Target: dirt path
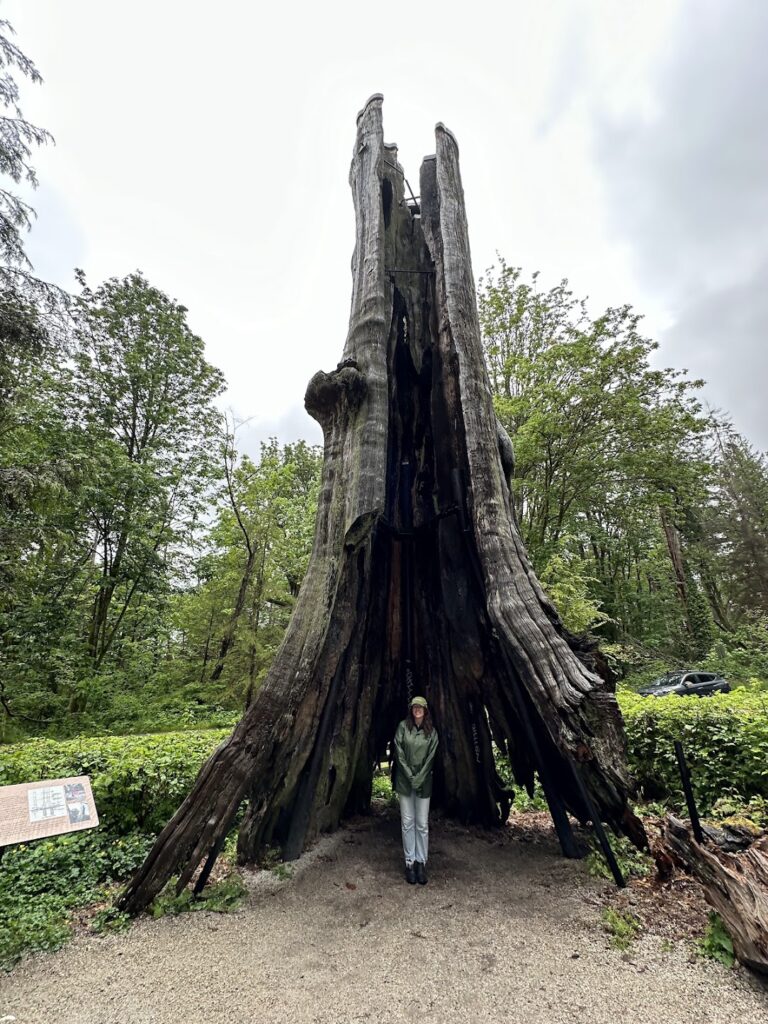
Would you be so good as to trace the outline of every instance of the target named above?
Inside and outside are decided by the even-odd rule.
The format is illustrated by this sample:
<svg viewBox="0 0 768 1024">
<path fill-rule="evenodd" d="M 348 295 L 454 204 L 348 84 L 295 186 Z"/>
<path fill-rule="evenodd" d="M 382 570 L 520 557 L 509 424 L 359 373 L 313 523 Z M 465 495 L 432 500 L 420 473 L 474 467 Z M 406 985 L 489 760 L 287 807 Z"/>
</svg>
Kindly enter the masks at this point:
<svg viewBox="0 0 768 1024">
<path fill-rule="evenodd" d="M 33 958 L 0 981 L 0 1022 L 22 1024 L 351 1024 L 487 1022 L 625 1024 L 663 1021 L 672 1024 L 763 1024 L 768 1018 L 768 989 L 741 969 L 731 971 L 691 958 L 684 943 L 666 952 L 659 936 L 645 935 L 624 955 L 610 947 L 600 924 L 602 884 L 589 879 L 582 863 L 562 860 L 550 835 L 534 844 L 503 837 L 500 842 L 446 825 L 432 825 L 431 880 L 425 888 L 406 886 L 399 873 L 397 820 L 375 816 L 324 840 L 300 862 L 293 880 L 281 883 L 263 871 L 253 877 L 253 895 L 247 907 L 229 916 L 202 913 L 142 922 L 120 936 L 81 938 L 57 954 Z"/>
</svg>

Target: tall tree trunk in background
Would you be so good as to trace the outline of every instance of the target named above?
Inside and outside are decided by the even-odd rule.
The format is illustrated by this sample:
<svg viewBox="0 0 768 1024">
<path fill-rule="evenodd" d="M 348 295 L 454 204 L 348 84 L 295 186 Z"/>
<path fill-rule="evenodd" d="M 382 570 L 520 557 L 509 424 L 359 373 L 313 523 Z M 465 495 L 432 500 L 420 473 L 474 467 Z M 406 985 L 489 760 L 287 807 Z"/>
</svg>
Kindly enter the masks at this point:
<svg viewBox="0 0 768 1024">
<path fill-rule="evenodd" d="M 286 858 L 296 857 L 310 837 L 369 805 L 373 769 L 406 709 L 409 661 L 417 689 L 428 697 L 442 738 L 433 801 L 462 821 L 491 826 L 504 823 L 510 800 L 494 767 L 492 740 L 508 755 L 517 781 L 530 788 L 538 771 L 561 824 L 565 807 L 583 822 L 590 818 L 589 797 L 601 818 L 644 844 L 643 826 L 629 811 L 623 723 L 612 691 L 595 672 L 590 646 L 567 633 L 533 573 L 513 518 L 501 444 L 482 352 L 456 141 L 441 124 L 436 128 L 436 153 L 422 164 L 420 204 L 407 200 L 396 148 L 383 142 L 381 96 L 373 96 L 359 116 L 350 178 L 356 215 L 352 310 L 342 361 L 334 371 L 313 376 L 304 405 L 324 429 L 324 463 L 312 557 L 286 635 L 263 685 L 230 738 L 215 752 L 120 900 L 130 913 L 144 908 L 174 873 L 183 888 L 209 850 L 215 854 L 242 800 L 249 801 L 239 834 L 238 859 L 251 862 L 265 845 L 279 843 Z"/>
<path fill-rule="evenodd" d="M 245 608 L 249 588 L 257 554 L 251 536 L 242 516 L 235 493 L 233 478 L 233 470 L 235 457 L 234 446 L 234 435 L 227 434 L 224 450 L 224 467 L 231 507 L 234 515 L 244 539 L 247 556 L 233 610 L 220 645 L 216 663 L 211 675 L 211 681 L 217 681 L 223 672 L 226 656 L 235 644 L 238 623 Z M 264 546 L 265 552 L 267 541 L 265 537 Z"/>
<path fill-rule="evenodd" d="M 687 590 L 685 569 L 679 532 L 666 510 L 660 508 L 659 513 L 674 574 L 677 595 L 685 612 L 687 613 Z M 686 625 L 688 620 L 686 615 Z"/>
<path fill-rule="evenodd" d="M 677 595 L 680 602 L 690 655 L 696 659 L 703 657 L 708 651 L 712 643 L 714 626 L 713 609 L 705 586 L 704 593 L 700 588 L 695 577 L 691 574 L 689 566 L 683 552 L 680 532 L 667 511 L 660 508 L 660 517 L 675 578 Z"/>
<path fill-rule="evenodd" d="M 208 623 L 206 637 L 203 652 L 203 658 L 200 675 L 200 682 L 204 682 L 208 664 L 210 647 L 213 637 L 213 627 L 215 610 L 212 604 Z"/>
<path fill-rule="evenodd" d="M 246 604 L 247 597 L 257 553 L 255 549 L 249 548 L 248 554 L 241 579 L 233 610 L 220 644 L 216 663 L 211 673 L 210 680 L 215 681 L 219 679 L 223 671 L 227 654 L 232 648 L 235 642 L 237 626 Z"/>
</svg>

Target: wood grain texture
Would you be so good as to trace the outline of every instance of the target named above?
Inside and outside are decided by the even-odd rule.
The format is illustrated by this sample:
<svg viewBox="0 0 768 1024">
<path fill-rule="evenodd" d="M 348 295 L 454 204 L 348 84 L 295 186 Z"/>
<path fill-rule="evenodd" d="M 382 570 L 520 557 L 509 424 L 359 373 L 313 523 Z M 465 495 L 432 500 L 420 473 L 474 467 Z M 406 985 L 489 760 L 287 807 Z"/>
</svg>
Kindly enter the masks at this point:
<svg viewBox="0 0 768 1024">
<path fill-rule="evenodd" d="M 730 853 L 718 848 L 710 831 L 710 840 L 702 846 L 696 842 L 688 826 L 672 815 L 667 815 L 664 833 L 665 846 L 675 861 L 691 871 L 703 886 L 706 899 L 720 915 L 732 939 L 736 956 L 744 965 L 764 974 L 768 974 L 768 835 L 763 835 L 742 852 Z"/>
</svg>

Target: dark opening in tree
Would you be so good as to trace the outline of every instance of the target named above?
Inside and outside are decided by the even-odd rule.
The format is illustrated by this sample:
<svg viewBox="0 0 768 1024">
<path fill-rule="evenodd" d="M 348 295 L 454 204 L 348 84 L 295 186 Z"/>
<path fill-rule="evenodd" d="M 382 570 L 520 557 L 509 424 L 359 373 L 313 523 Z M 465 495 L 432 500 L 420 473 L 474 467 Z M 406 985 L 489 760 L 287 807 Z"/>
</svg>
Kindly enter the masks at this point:
<svg viewBox="0 0 768 1024">
<path fill-rule="evenodd" d="M 596 672 L 597 658 L 590 644 L 568 633 L 534 575 L 516 527 L 509 489 L 513 447 L 494 414 L 481 343 L 456 140 L 441 124 L 436 128 L 436 153 L 422 163 L 419 202 L 406 201 L 396 147 L 383 142 L 381 96 L 376 95 L 359 114 L 350 178 L 356 214 L 352 307 L 347 341 L 337 370 L 315 374 L 306 390 L 305 407 L 324 429 L 324 464 L 312 556 L 285 639 L 261 688 L 230 738 L 215 752 L 121 899 L 132 913 L 147 905 L 170 877 L 179 872 L 179 888 L 187 884 L 205 857 L 209 868 L 243 799 L 248 801 L 237 844 L 240 862 L 252 861 L 264 846 L 279 844 L 286 858 L 297 857 L 312 835 L 335 827 L 343 815 L 368 809 L 375 761 L 383 756 L 414 687 L 428 698 L 441 735 L 433 802 L 459 820 L 497 827 L 506 820 L 511 796 L 495 769 L 494 744 L 508 757 L 517 783 L 528 788 L 540 777 L 566 854 L 576 854 L 566 810 L 584 823 L 595 815 L 643 845 L 643 827 L 628 808 L 623 723 L 610 685 Z"/>
</svg>

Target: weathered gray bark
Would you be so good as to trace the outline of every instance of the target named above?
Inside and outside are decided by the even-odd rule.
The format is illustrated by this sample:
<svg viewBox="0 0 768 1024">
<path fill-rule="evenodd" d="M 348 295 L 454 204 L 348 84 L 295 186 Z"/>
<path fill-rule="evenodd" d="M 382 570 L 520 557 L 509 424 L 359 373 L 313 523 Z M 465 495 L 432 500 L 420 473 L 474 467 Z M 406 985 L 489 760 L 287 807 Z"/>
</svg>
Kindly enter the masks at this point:
<svg viewBox="0 0 768 1024">
<path fill-rule="evenodd" d="M 768 836 L 762 836 L 741 852 L 730 854 L 716 845 L 717 835 L 707 829 L 708 845 L 698 845 L 685 823 L 669 814 L 665 827 L 665 844 L 674 859 L 693 873 L 702 884 L 706 899 L 721 916 L 732 939 L 735 953 L 740 962 L 754 970 L 768 975 Z"/>
<path fill-rule="evenodd" d="M 503 823 L 510 801 L 494 767 L 492 740 L 508 754 L 517 781 L 530 788 L 536 770 L 544 776 L 555 809 L 566 807 L 584 822 L 589 816 L 573 776 L 575 761 L 601 818 L 643 844 L 643 828 L 628 810 L 623 728 L 615 697 L 596 673 L 589 646 L 568 634 L 534 576 L 515 525 L 508 484 L 512 455 L 508 439 L 499 435 L 483 360 L 456 143 L 451 134 L 438 124 L 436 154 L 422 165 L 420 206 L 406 200 L 396 147 L 383 143 L 381 97 L 374 95 L 360 114 L 350 176 L 356 215 L 351 322 L 342 361 L 334 372 L 315 374 L 306 391 L 305 406 L 324 428 L 324 465 L 312 558 L 284 641 L 261 689 L 231 737 L 213 756 L 122 897 L 122 907 L 134 912 L 146 905 L 172 874 L 180 871 L 179 887 L 187 883 L 204 856 L 226 832 L 242 799 L 248 802 L 237 846 L 241 861 L 253 860 L 264 845 L 279 842 L 286 857 L 296 857 L 309 837 L 370 804 L 372 770 L 403 715 L 412 669 L 415 689 L 429 697 L 442 741 L 433 800 L 453 816 L 487 825 Z"/>
</svg>

